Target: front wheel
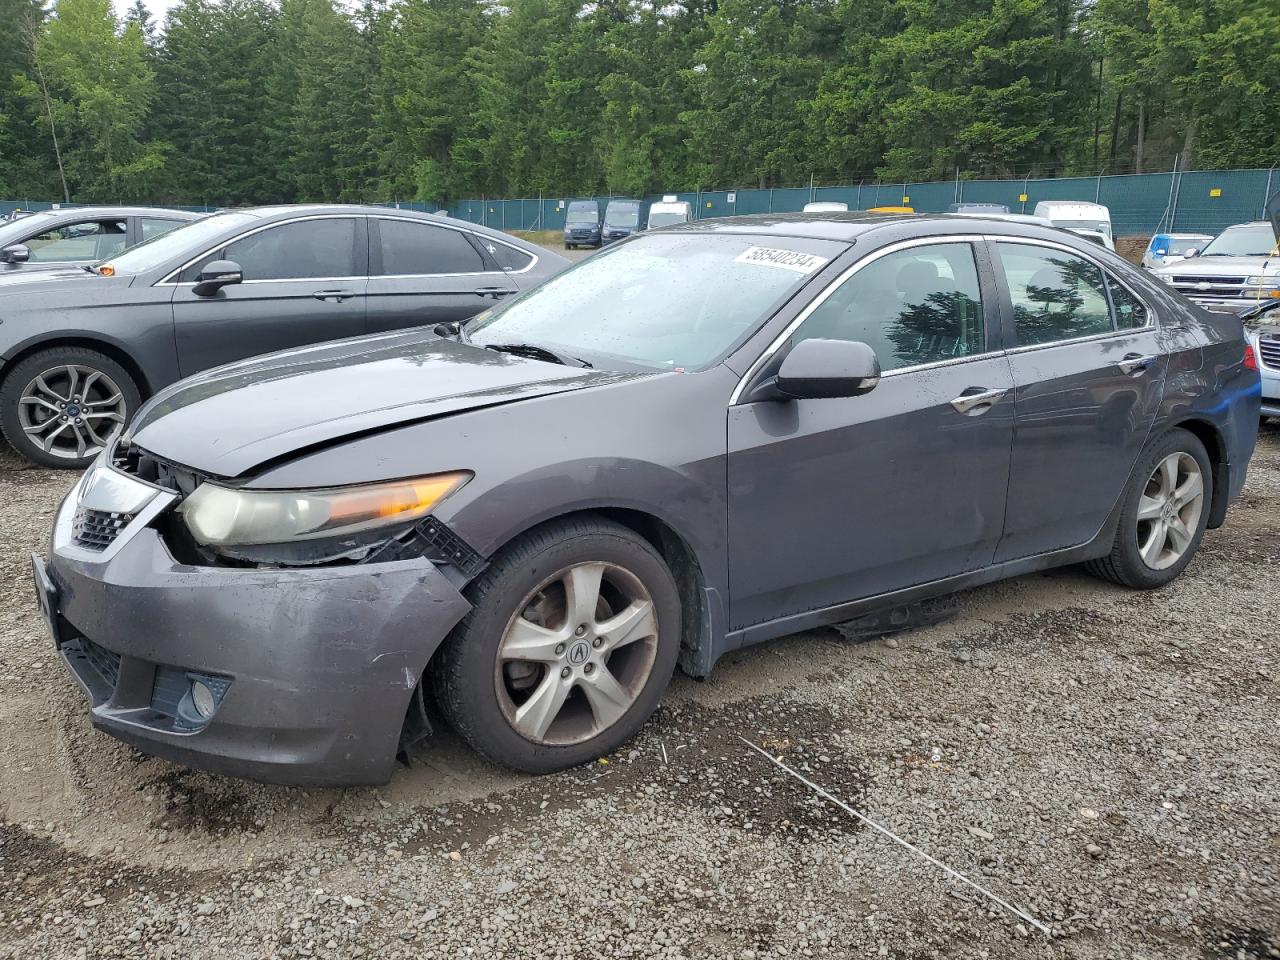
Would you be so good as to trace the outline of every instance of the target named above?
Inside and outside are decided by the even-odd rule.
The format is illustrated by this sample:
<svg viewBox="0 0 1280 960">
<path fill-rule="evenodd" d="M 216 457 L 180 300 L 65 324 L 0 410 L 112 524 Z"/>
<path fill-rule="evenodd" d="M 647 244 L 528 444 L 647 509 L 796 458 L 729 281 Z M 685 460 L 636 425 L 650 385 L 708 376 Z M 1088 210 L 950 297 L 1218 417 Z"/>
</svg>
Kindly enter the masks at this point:
<svg viewBox="0 0 1280 960">
<path fill-rule="evenodd" d="M 512 542 L 467 591 L 474 608 L 452 634 L 431 669 L 436 700 L 450 724 L 474 749 L 499 764 L 531 773 L 549 773 L 586 762 L 613 751 L 634 734 L 653 712 L 673 673 L 679 649 L 681 613 L 676 583 L 662 558 L 649 543 L 628 528 L 600 517 L 587 516 L 546 525 Z"/>
<path fill-rule="evenodd" d="M 1213 473 L 1203 443 L 1187 430 L 1173 429 L 1150 443 L 1144 450 L 1128 487 L 1111 554 L 1088 564 L 1090 571 L 1103 578 L 1136 589 L 1152 589 L 1169 583 L 1181 573 L 1197 551 L 1206 527 L 1212 497 Z"/>
<path fill-rule="evenodd" d="M 0 386 L 0 427 L 11 446 L 30 462 L 47 467 L 84 468 L 122 430 L 141 402 L 136 382 L 120 364 L 99 352 L 86 348 L 66 346 L 42 350 L 16 364 Z"/>
</svg>

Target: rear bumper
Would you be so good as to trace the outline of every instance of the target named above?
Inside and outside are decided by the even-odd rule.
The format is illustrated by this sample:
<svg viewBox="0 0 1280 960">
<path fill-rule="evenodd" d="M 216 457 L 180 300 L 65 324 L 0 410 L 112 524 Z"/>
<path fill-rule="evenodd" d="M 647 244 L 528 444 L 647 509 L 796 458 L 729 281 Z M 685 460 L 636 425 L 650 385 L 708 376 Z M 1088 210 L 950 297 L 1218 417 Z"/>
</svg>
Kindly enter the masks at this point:
<svg viewBox="0 0 1280 960">
<path fill-rule="evenodd" d="M 175 561 L 157 532 L 149 527 L 125 532 L 128 539 L 104 562 L 93 562 L 69 539 L 75 489 L 59 511 L 47 572 L 49 617 L 61 657 L 90 699 L 93 725 L 151 754 L 209 771 L 270 782 L 313 785 L 379 783 L 389 779 L 407 706 L 431 656 L 470 604 L 427 559 L 312 569 L 229 569 L 186 566 Z M 209 720 L 176 706 L 195 678 L 207 683 L 221 699 Z"/>
</svg>

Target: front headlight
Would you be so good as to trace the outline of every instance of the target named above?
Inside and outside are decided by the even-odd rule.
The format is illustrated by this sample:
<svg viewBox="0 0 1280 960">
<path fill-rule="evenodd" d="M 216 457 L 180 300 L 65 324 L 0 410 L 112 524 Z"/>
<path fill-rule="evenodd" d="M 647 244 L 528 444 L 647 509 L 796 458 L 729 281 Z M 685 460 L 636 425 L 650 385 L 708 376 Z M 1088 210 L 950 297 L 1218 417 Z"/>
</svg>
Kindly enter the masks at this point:
<svg viewBox="0 0 1280 960">
<path fill-rule="evenodd" d="M 350 487 L 310 490 L 241 490 L 206 482 L 201 485 L 177 508 L 196 542 L 209 547 L 256 546 L 345 537 L 392 526 L 404 526 L 420 518 L 467 481 L 471 475 L 462 471 L 406 480 Z"/>
</svg>

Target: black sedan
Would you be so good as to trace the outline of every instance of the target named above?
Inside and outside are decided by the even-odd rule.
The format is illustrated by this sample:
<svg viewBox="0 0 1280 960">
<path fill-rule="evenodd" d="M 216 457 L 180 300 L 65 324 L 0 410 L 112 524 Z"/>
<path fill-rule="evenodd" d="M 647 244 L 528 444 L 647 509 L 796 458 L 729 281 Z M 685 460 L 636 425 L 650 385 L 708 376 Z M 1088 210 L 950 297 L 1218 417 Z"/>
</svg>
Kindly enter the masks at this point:
<svg viewBox="0 0 1280 960">
<path fill-rule="evenodd" d="M 0 427 L 9 443 L 23 456 L 45 466 L 85 467 L 128 421 L 143 399 L 178 379 L 217 365 L 284 348 L 419 325 L 460 322 L 510 295 L 530 288 L 568 264 L 561 256 L 498 231 L 442 217 L 383 207 L 290 206 L 232 211 L 208 216 L 86 268 L 0 283 Z"/>
<path fill-rule="evenodd" d="M 611 753 L 646 721 L 676 668 L 704 678 L 725 652 L 815 626 L 889 610 L 925 597 L 1071 562 L 1133 589 L 1157 588 L 1180 574 L 1241 491 L 1258 429 L 1259 373 L 1238 318 L 1208 314 L 1104 249 L 1063 231 L 1009 221 L 839 214 L 706 221 L 628 238 L 444 337 L 422 329 L 311 347 L 207 372 L 158 393 L 73 490 L 57 513 L 50 561 L 34 560 L 35 580 L 58 650 L 89 696 L 94 725 L 159 756 L 236 775 L 295 782 L 376 782 L 389 777 L 398 745 L 421 732 L 429 698 L 467 741 L 491 759 L 527 771 L 551 771 Z"/>
</svg>

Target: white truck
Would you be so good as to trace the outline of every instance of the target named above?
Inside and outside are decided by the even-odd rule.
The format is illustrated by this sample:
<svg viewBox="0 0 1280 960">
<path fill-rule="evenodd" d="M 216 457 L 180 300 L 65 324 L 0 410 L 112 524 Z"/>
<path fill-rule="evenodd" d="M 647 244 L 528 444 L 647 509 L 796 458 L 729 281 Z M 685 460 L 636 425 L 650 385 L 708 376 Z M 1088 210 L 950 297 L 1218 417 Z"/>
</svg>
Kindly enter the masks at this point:
<svg viewBox="0 0 1280 960">
<path fill-rule="evenodd" d="M 1115 246 L 1109 209 L 1105 206 L 1091 202 L 1050 200 L 1037 202 L 1033 215 L 1049 220 L 1053 225 L 1076 233 L 1114 252 Z"/>
</svg>

